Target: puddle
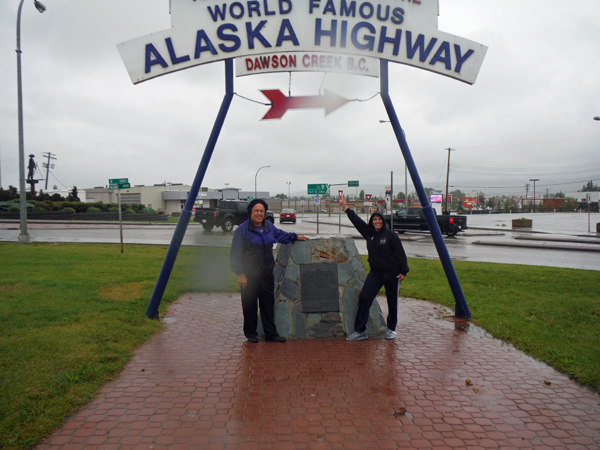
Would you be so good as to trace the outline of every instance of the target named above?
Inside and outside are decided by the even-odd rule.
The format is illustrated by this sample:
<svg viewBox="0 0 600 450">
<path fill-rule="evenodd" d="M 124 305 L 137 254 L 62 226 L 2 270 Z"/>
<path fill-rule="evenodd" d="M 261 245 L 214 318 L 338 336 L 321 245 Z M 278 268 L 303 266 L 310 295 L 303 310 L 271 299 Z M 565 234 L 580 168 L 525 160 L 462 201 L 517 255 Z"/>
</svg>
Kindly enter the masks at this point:
<svg viewBox="0 0 600 450">
<path fill-rule="evenodd" d="M 465 319 L 461 318 L 457 318 L 453 316 L 439 316 L 434 318 L 434 320 L 445 328 L 467 333 L 471 335 L 489 339 L 495 339 L 493 336 L 482 328 L 472 324 Z"/>
</svg>

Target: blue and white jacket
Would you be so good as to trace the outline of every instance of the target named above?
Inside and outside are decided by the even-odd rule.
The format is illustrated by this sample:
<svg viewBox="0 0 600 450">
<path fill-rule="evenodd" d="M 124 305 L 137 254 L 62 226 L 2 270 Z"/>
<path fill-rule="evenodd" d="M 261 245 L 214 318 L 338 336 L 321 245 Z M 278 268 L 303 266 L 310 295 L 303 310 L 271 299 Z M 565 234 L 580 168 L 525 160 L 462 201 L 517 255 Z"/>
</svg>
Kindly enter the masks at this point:
<svg viewBox="0 0 600 450">
<path fill-rule="evenodd" d="M 237 275 L 244 274 L 248 277 L 260 277 L 268 273 L 272 273 L 274 265 L 273 248 L 273 243 L 280 243 L 287 244 L 297 240 L 297 234 L 283 231 L 277 228 L 272 224 L 267 221 L 263 221 L 262 226 L 262 233 L 250 219 L 242 223 L 235 231 L 230 253 L 230 266 L 233 272 Z"/>
</svg>

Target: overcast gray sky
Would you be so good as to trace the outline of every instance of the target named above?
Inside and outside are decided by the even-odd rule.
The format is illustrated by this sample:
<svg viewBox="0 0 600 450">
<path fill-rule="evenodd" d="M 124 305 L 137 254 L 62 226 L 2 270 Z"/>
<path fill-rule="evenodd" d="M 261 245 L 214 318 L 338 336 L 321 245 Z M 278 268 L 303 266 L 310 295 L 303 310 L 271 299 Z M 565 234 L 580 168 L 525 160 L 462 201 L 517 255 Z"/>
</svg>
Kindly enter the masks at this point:
<svg viewBox="0 0 600 450">
<path fill-rule="evenodd" d="M 597 0 L 531 0 L 523 2 L 440 0 L 439 29 L 489 46 L 477 83 L 471 85 L 410 67 L 390 63 L 390 93 L 424 185 L 443 190 L 446 181 L 447 147 L 455 149 L 451 156 L 450 185 L 466 192 L 523 194 L 530 178 L 539 178 L 536 193 L 577 191 L 589 179 L 600 185 L 600 123 L 592 118 L 600 115 L 600 5 Z M 22 17 L 22 50 L 26 155 L 34 154 L 41 169 L 44 151 L 57 156 L 49 185 L 83 188 L 106 185 L 109 178 L 128 177 L 131 183 L 149 185 L 165 182 L 192 184 L 224 93 L 224 64 L 220 62 L 188 69 L 133 86 L 115 45 L 171 26 L 167 0 L 42 0 L 48 9 L 42 15 L 26 0 Z M 380 96 L 366 102 L 350 102 L 325 118 L 322 110 L 289 111 L 281 120 L 260 121 L 269 107 L 235 96 L 203 184 L 214 189 L 228 185 L 253 191 L 257 168 L 270 165 L 258 174 L 258 189 L 287 194 L 289 181 L 292 195 L 303 195 L 309 183 L 341 183 L 358 179 L 365 192 L 380 195 L 394 171 L 394 191 L 404 190 L 404 162 L 390 126 L 378 122 L 387 118 Z M 0 1 L 0 126 L 1 184 L 18 186 L 18 155 L 16 37 L 17 0 Z M 346 75 L 293 73 L 291 95 L 317 95 L 321 86 L 350 99 L 368 99 L 379 92 L 379 79 Z M 235 93 L 264 102 L 258 89 L 289 89 L 287 73 L 235 78 Z M 357 189 L 345 187 L 345 192 L 353 194 Z"/>
</svg>

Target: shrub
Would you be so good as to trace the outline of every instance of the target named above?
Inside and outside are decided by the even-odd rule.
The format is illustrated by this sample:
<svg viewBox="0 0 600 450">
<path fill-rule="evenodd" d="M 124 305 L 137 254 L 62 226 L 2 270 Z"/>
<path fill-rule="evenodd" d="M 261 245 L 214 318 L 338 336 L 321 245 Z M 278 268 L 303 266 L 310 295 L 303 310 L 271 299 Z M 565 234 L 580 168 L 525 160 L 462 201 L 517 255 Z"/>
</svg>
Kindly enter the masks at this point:
<svg viewBox="0 0 600 450">
<path fill-rule="evenodd" d="M 91 213 L 97 213 L 102 211 L 98 208 L 96 207 L 89 207 L 86 212 Z"/>
<path fill-rule="evenodd" d="M 125 210 L 124 213 L 129 214 L 135 214 L 135 211 L 133 209 L 129 208 Z"/>
<path fill-rule="evenodd" d="M 20 207 L 18 206 L 9 206 L 8 208 L 8 212 L 20 212 Z"/>
<path fill-rule="evenodd" d="M 118 207 L 109 207 L 108 210 L 108 212 L 118 212 Z"/>
<path fill-rule="evenodd" d="M 71 213 L 75 213 L 77 211 L 73 208 L 67 207 L 68 208 L 63 208 L 62 211 L 71 212 Z"/>
<path fill-rule="evenodd" d="M 87 203 L 79 202 L 66 201 L 68 202 L 62 202 L 63 209 L 70 208 L 74 209 L 77 213 L 85 213 L 89 206 L 93 206 Z"/>
</svg>

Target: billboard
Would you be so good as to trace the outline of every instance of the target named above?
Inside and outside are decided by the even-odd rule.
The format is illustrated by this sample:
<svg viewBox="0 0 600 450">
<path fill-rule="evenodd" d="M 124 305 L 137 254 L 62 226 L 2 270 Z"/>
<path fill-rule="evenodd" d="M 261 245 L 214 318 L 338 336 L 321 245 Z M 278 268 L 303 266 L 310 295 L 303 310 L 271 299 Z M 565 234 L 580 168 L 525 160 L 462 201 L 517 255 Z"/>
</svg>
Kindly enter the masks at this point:
<svg viewBox="0 0 600 450">
<path fill-rule="evenodd" d="M 295 71 L 290 62 L 312 70 L 328 71 L 336 66 L 338 59 L 321 57 L 320 52 L 335 53 L 339 60 L 339 64 L 352 65 L 352 71 L 363 71 L 366 76 L 369 70 L 375 70 L 368 58 L 383 59 L 429 71 L 471 84 L 475 82 L 488 47 L 476 42 L 438 30 L 438 0 L 403 2 L 396 0 L 381 0 L 377 2 L 346 0 L 269 0 L 244 2 L 229 0 L 171 0 L 171 28 L 159 31 L 118 44 L 118 49 L 133 83 L 138 83 L 163 75 L 203 64 L 235 58 L 241 71 L 259 67 L 263 72 L 266 64 L 277 70 L 285 62 L 287 71 Z"/>
</svg>

